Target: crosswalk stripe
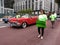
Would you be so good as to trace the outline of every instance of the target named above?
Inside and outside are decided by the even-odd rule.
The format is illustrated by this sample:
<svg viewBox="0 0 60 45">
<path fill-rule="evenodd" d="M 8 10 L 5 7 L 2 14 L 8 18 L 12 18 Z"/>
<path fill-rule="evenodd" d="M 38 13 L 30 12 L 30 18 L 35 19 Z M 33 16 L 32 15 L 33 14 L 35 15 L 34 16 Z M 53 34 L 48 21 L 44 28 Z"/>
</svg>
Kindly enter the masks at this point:
<svg viewBox="0 0 60 45">
<path fill-rule="evenodd" d="M 0 28 L 4 28 L 8 26 L 0 26 Z"/>
</svg>

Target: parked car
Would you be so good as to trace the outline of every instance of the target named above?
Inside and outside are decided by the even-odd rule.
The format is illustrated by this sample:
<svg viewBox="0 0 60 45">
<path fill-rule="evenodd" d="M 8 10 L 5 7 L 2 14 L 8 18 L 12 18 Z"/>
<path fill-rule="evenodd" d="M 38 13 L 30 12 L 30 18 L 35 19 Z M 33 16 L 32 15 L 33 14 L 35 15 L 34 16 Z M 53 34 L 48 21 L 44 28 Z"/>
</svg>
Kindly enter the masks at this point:
<svg viewBox="0 0 60 45">
<path fill-rule="evenodd" d="M 37 17 L 38 16 L 31 16 L 28 14 L 26 14 L 24 15 L 19 18 L 10 18 L 9 21 L 11 27 L 14 26 L 19 26 L 17 27 L 21 26 L 22 28 L 26 28 L 28 24 L 29 25 L 36 23 Z"/>
</svg>

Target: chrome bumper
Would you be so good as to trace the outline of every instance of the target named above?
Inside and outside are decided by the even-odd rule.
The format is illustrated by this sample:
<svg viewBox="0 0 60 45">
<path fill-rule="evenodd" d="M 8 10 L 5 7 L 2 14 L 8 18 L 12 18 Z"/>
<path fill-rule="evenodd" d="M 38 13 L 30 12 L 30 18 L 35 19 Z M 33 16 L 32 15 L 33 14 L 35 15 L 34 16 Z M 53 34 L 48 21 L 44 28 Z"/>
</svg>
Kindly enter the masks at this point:
<svg viewBox="0 0 60 45">
<path fill-rule="evenodd" d="M 10 26 L 21 26 L 21 24 L 19 23 L 10 23 Z"/>
</svg>

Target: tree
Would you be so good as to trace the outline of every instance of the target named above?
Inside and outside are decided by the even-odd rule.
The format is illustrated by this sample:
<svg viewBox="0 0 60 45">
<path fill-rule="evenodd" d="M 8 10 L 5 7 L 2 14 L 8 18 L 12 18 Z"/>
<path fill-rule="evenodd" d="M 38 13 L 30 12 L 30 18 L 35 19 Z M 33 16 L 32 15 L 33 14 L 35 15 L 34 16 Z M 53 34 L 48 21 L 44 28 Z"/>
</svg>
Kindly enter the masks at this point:
<svg viewBox="0 0 60 45">
<path fill-rule="evenodd" d="M 17 11 L 19 12 L 17 13 L 26 14 L 32 14 L 32 10 L 30 9 L 26 10 Z"/>
</svg>

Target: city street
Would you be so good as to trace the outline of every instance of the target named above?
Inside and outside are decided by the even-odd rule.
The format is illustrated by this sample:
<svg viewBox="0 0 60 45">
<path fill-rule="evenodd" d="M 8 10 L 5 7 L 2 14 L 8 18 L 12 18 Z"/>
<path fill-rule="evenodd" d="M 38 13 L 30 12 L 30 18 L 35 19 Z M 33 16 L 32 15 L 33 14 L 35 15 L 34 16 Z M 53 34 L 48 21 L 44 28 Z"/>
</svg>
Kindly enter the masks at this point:
<svg viewBox="0 0 60 45">
<path fill-rule="evenodd" d="M 0 28 L 8 27 L 10 25 L 1 21 L 0 24 Z"/>
<path fill-rule="evenodd" d="M 45 29 L 44 38 L 42 41 L 41 39 L 36 36 L 38 36 L 37 27 L 34 25 L 28 26 L 28 27 L 24 29 L 20 28 L 11 28 L 7 25 L 9 24 L 4 24 L 8 27 L 0 28 L 0 45 L 60 45 L 60 20 L 58 20 L 55 22 L 54 29 L 51 28 L 51 24 L 50 21 L 47 21 L 47 28 Z M 1 26 L 1 22 L 0 24 Z"/>
<path fill-rule="evenodd" d="M 60 45 L 60 1 L 58 0 L 0 0 L 0 45 Z M 37 38 L 41 36 L 37 33 L 41 30 L 39 30 L 40 26 L 41 28 L 42 26 L 42 33 L 41 38 Z M 46 25 L 48 26 L 44 29 L 43 27 L 47 26 Z M 54 23 L 54 27 L 52 27 L 53 23 Z M 52 20 L 52 25 L 51 23 Z M 39 28 L 37 27 L 38 26 L 39 26 Z M 46 21 L 47 19 L 47 23 Z M 53 22 L 55 21 L 55 23 Z M 43 34 L 44 32 L 44 36 Z M 21 27 L 18 27 L 19 26 Z M 37 26 L 36 25 L 37 24 Z"/>
</svg>

